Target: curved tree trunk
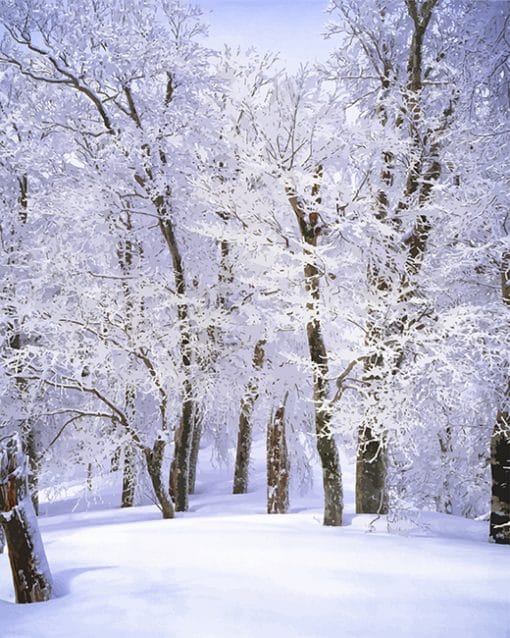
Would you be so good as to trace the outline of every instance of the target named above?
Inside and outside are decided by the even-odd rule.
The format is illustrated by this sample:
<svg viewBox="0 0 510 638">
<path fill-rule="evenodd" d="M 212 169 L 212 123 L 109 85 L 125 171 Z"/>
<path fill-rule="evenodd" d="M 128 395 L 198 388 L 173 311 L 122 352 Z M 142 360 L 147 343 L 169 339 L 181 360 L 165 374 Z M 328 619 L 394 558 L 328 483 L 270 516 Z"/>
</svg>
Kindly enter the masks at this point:
<svg viewBox="0 0 510 638">
<path fill-rule="evenodd" d="M 42 542 L 35 512 L 30 495 L 28 483 L 28 459 L 23 452 L 19 435 L 14 434 L 0 442 L 0 521 L 2 525 L 8 549 L 16 600 L 19 603 L 39 602 L 49 600 L 52 595 L 52 580 Z"/>
<path fill-rule="evenodd" d="M 162 468 L 165 446 L 165 441 L 158 439 L 155 443 L 152 449 L 148 448 L 144 449 L 148 472 L 153 486 L 154 492 L 156 498 L 164 519 L 170 519 L 174 517 L 175 509 L 169 493 L 164 484 L 162 474 Z"/>
</svg>

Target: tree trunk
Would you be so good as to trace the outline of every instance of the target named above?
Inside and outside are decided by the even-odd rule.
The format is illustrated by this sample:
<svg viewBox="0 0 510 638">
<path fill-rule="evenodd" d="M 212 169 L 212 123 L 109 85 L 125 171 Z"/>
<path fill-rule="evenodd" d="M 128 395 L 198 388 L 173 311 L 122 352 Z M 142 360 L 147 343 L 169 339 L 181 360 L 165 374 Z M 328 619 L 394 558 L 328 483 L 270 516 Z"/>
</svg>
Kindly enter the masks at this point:
<svg viewBox="0 0 510 638">
<path fill-rule="evenodd" d="M 122 508 L 132 507 L 134 503 L 136 484 L 136 458 L 135 451 L 131 445 L 125 445 L 124 451 L 123 474 L 121 504 Z"/>
<path fill-rule="evenodd" d="M 39 456 L 37 449 L 36 435 L 36 431 L 29 419 L 26 433 L 24 437 L 24 450 L 28 457 L 30 470 L 28 479 L 31 496 L 36 514 L 37 516 L 39 512 L 39 473 L 40 471 Z"/>
<path fill-rule="evenodd" d="M 8 549 L 16 600 L 19 603 L 48 601 L 52 595 L 52 581 L 28 485 L 28 459 L 23 452 L 19 435 L 14 434 L 0 442 L 0 521 L 4 531 Z"/>
<path fill-rule="evenodd" d="M 164 485 L 162 477 L 162 468 L 165 445 L 165 441 L 158 439 L 155 443 L 152 450 L 149 447 L 144 449 L 148 472 L 153 486 L 155 496 L 162 513 L 163 519 L 170 519 L 174 517 L 175 509 L 169 494 Z"/>
<path fill-rule="evenodd" d="M 296 216 L 304 246 L 305 263 L 304 268 L 305 287 L 309 297 L 306 307 L 310 318 L 306 326 L 308 346 L 313 370 L 313 387 L 316 439 L 316 443 L 322 469 L 324 496 L 324 526 L 342 526 L 343 504 L 343 491 L 339 453 L 330 428 L 331 418 L 328 377 L 329 373 L 327 352 L 321 330 L 320 313 L 320 290 L 319 279 L 320 273 L 316 263 L 315 251 L 320 230 L 318 213 L 314 211 L 307 214 L 304 206 L 292 189 L 288 188 L 287 195 L 291 206 Z M 316 172 L 317 181 L 312 190 L 316 205 L 320 205 L 319 188 L 318 184 L 323 169 L 319 166 Z"/>
<path fill-rule="evenodd" d="M 386 450 L 383 442 L 379 439 L 374 437 L 373 432 L 369 425 L 365 422 L 358 432 L 358 440 L 356 470 L 356 513 L 369 513 L 386 514 L 388 510 L 388 496 L 386 486 L 387 460 Z"/>
<path fill-rule="evenodd" d="M 508 411 L 499 412 L 491 441 L 491 462 L 492 490 L 490 524 L 490 536 L 497 544 L 510 544 L 510 415 Z M 510 399 L 510 385 L 509 383 L 507 399 Z"/>
<path fill-rule="evenodd" d="M 252 417 L 253 411 L 258 395 L 258 381 L 255 375 L 250 380 L 246 387 L 244 396 L 241 401 L 235 466 L 233 486 L 233 494 L 243 494 L 248 492 L 248 486 L 249 465 L 252 439 Z M 259 371 L 264 364 L 265 354 L 264 348 L 265 340 L 259 340 L 255 346 L 253 358 L 253 367 L 254 371 Z"/>
<path fill-rule="evenodd" d="M 193 389 L 191 378 L 192 357 L 191 346 L 191 330 L 188 306 L 184 299 L 186 288 L 183 264 L 172 222 L 169 216 L 169 202 L 170 192 L 167 197 L 157 196 L 154 201 L 159 219 L 159 226 L 171 255 L 177 294 L 181 298 L 177 308 L 180 331 L 180 351 L 182 367 L 184 378 L 182 389 L 183 401 L 180 423 L 175 439 L 174 457 L 171 467 L 169 482 L 169 489 L 175 498 L 175 511 L 188 511 L 189 466 L 193 433 L 193 415 L 195 411 Z"/>
<path fill-rule="evenodd" d="M 490 524 L 490 536 L 497 544 L 510 544 L 510 415 L 508 407 L 510 403 L 510 380 L 509 378 L 503 400 L 503 407 L 498 413 L 491 441 L 491 462 L 492 490 Z M 501 274 L 501 282 L 502 298 L 505 305 L 510 309 L 510 252 L 503 254 Z"/>
<path fill-rule="evenodd" d="M 195 412 L 193 416 L 194 425 L 193 426 L 193 432 L 191 452 L 190 456 L 189 479 L 189 487 L 188 485 L 189 494 L 191 495 L 195 494 L 198 459 L 202 433 L 202 414 L 199 406 L 197 402 L 194 403 Z"/>
<path fill-rule="evenodd" d="M 387 476 L 387 453 L 383 437 L 379 431 L 376 435 L 377 416 L 373 413 L 377 411 L 379 386 L 384 383 L 383 374 L 385 374 L 383 357 L 379 354 L 373 354 L 364 361 L 363 381 L 368 386 L 368 407 L 358 431 L 358 442 L 357 447 L 355 497 L 356 501 L 356 513 L 386 514 L 388 509 Z M 367 346 L 377 351 L 383 338 L 383 331 L 374 321 L 370 321 L 367 330 Z M 385 281 L 380 275 L 374 273 L 369 271 L 369 282 L 376 295 L 386 292 L 388 287 Z"/>
<path fill-rule="evenodd" d="M 269 514 L 274 513 L 287 513 L 289 506 L 289 474 L 290 466 L 289 462 L 286 438 L 285 413 L 285 407 L 283 405 L 278 408 L 268 424 L 267 441 L 267 510 Z"/>
<path fill-rule="evenodd" d="M 183 384 L 184 397 L 180 424 L 176 434 L 175 440 L 174 457 L 171 467 L 170 476 L 170 491 L 174 498 L 176 511 L 180 512 L 187 511 L 189 502 L 189 480 L 190 462 L 194 422 L 193 418 L 194 410 L 194 403 L 192 395 L 192 384 L 187 378 Z"/>
</svg>

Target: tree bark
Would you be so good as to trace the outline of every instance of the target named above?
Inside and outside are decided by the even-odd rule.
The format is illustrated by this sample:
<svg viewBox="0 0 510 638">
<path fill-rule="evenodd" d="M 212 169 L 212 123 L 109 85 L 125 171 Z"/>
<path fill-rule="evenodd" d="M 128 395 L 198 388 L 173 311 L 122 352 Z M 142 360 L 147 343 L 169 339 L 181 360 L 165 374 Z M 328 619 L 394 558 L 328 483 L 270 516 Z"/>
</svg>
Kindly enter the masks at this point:
<svg viewBox="0 0 510 638">
<path fill-rule="evenodd" d="M 287 513 L 289 506 L 289 475 L 290 465 L 288 455 L 286 436 L 285 413 L 285 406 L 281 405 L 276 411 L 274 415 L 268 423 L 267 442 L 267 511 L 269 514 L 274 513 Z"/>
<path fill-rule="evenodd" d="M 250 380 L 246 387 L 244 395 L 241 401 L 240 410 L 238 436 L 237 440 L 236 457 L 233 486 L 233 494 L 245 494 L 248 490 L 248 485 L 249 467 L 252 439 L 252 416 L 255 404 L 258 397 L 258 381 L 256 376 L 256 372 L 260 370 L 264 363 L 265 355 L 264 346 L 266 342 L 262 339 L 257 342 L 255 346 L 253 358 L 253 367 L 255 374 Z"/>
<path fill-rule="evenodd" d="M 14 434 L 0 442 L 0 518 L 7 544 L 13 580 L 16 602 L 21 603 L 41 602 L 49 600 L 52 595 L 52 580 L 40 534 L 37 519 L 31 498 L 28 483 L 28 460 L 22 449 L 21 441 L 18 434 Z"/>
</svg>

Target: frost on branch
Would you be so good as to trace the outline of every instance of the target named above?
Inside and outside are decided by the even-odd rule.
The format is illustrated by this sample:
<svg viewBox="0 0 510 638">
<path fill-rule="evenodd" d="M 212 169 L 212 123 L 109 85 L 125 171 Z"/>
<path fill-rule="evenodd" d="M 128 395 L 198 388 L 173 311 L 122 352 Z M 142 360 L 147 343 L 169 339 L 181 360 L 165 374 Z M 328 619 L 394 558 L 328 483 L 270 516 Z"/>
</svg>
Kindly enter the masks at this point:
<svg viewBox="0 0 510 638">
<path fill-rule="evenodd" d="M 28 461 L 22 450 L 20 437 L 16 433 L 0 441 L 0 520 L 6 540 L 14 584 L 16 602 L 23 603 L 47 601 L 52 596 L 52 581 L 43 546 L 33 505 L 28 488 Z"/>
</svg>

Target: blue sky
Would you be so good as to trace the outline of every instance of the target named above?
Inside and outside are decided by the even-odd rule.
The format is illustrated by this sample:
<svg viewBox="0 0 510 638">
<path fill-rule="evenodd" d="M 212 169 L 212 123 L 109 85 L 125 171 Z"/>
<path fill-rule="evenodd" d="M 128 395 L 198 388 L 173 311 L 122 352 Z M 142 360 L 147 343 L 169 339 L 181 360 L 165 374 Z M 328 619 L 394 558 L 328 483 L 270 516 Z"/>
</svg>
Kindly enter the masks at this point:
<svg viewBox="0 0 510 638">
<path fill-rule="evenodd" d="M 246 47 L 252 44 L 263 50 L 268 49 L 280 51 L 282 59 L 286 60 L 291 67 L 296 67 L 302 62 L 325 58 L 332 45 L 329 41 L 324 42 L 321 34 L 328 16 L 325 12 L 328 0 L 195 0 L 204 9 L 206 21 L 210 24 L 210 44 L 215 47 L 221 47 L 224 43 Z"/>
</svg>

